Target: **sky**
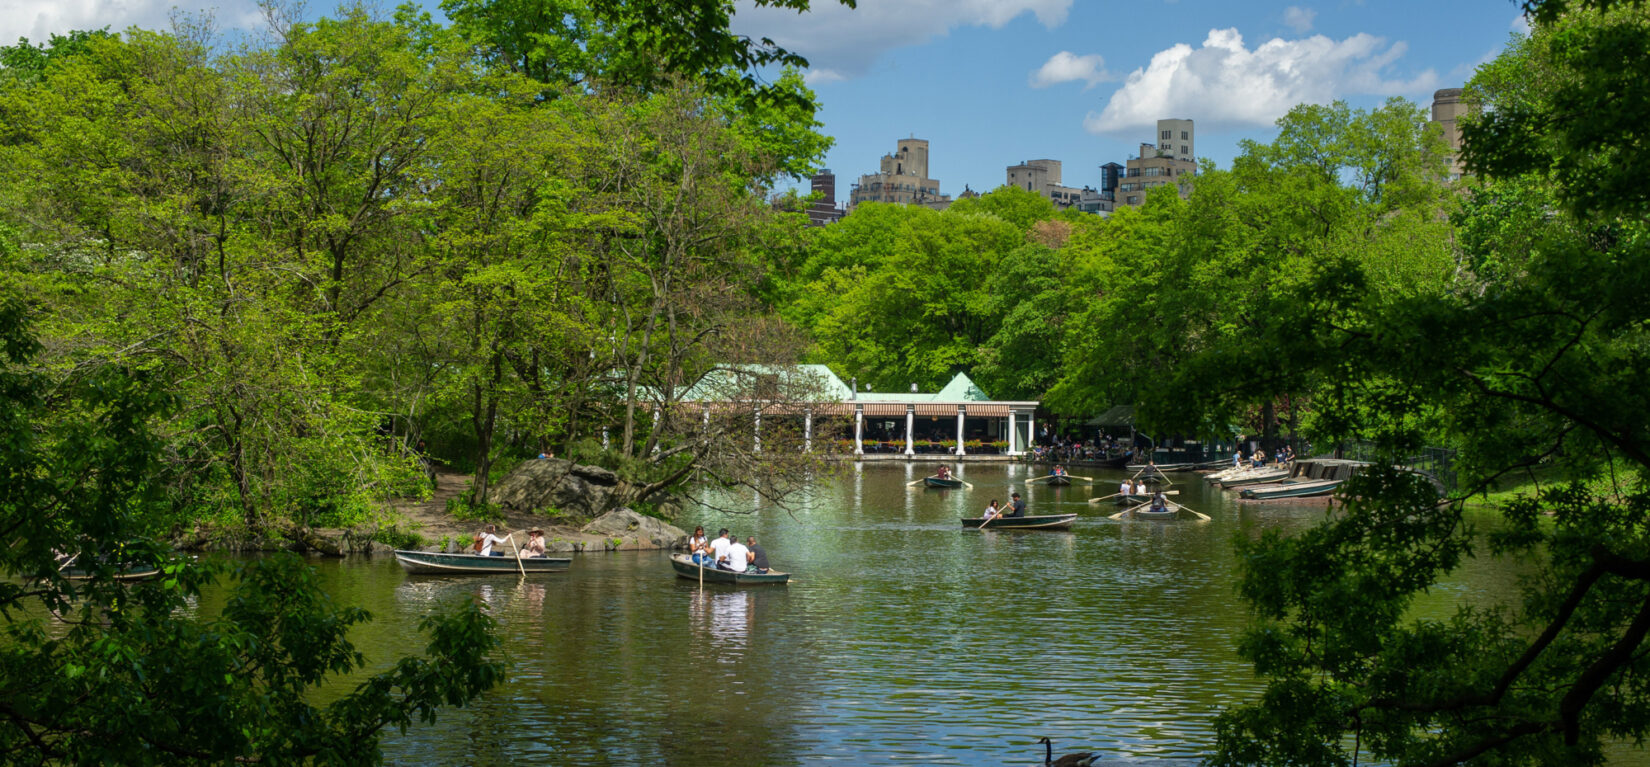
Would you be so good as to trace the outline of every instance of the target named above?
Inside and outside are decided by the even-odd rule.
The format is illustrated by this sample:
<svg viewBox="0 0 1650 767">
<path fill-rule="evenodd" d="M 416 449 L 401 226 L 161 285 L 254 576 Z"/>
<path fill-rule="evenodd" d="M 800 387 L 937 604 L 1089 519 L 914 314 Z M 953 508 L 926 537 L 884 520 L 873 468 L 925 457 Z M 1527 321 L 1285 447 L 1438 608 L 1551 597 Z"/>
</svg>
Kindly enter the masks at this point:
<svg viewBox="0 0 1650 767">
<path fill-rule="evenodd" d="M 930 140 L 930 173 L 945 194 L 989 190 L 1003 184 L 1007 166 L 1034 159 L 1060 160 L 1066 186 L 1098 186 L 1100 164 L 1125 161 L 1153 136 L 1158 118 L 1192 118 L 1198 157 L 1227 168 L 1244 138 L 1267 142 L 1276 134 L 1272 124 L 1295 104 L 1343 101 L 1368 109 L 1395 95 L 1427 106 L 1435 89 L 1458 86 L 1526 26 L 1513 0 L 1343 0 L 1270 2 L 1255 0 L 858 0 L 856 9 L 821 0 L 807 14 L 740 3 L 733 29 L 754 37 L 767 37 L 811 60 L 807 80 L 819 98 L 824 132 L 836 139 L 823 164 L 836 173 L 839 202 L 859 175 L 874 172 L 898 139 L 910 136 Z M 253 0 L 0 0 L 0 40 L 43 39 L 51 33 L 103 26 L 165 28 L 173 11 L 211 11 L 220 30 L 257 29 L 263 22 Z"/>
</svg>

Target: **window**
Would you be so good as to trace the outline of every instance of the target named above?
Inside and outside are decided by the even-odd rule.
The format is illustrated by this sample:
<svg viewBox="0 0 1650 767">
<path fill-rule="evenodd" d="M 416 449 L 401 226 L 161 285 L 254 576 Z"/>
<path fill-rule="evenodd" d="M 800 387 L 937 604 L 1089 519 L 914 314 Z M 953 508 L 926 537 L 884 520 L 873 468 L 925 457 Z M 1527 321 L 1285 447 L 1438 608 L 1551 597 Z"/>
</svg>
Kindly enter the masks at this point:
<svg viewBox="0 0 1650 767">
<path fill-rule="evenodd" d="M 1139 204 L 1140 198 L 1136 195 L 1132 195 L 1127 198 L 1127 204 Z"/>
<path fill-rule="evenodd" d="M 1184 155 L 1188 155 L 1190 154 L 1188 145 L 1181 145 L 1180 150 L 1180 154 Z"/>
<path fill-rule="evenodd" d="M 1189 140 L 1189 131 L 1182 131 L 1180 138 L 1183 140 Z"/>
<path fill-rule="evenodd" d="M 1172 131 L 1162 131 L 1161 138 L 1167 140 L 1172 138 Z"/>
</svg>

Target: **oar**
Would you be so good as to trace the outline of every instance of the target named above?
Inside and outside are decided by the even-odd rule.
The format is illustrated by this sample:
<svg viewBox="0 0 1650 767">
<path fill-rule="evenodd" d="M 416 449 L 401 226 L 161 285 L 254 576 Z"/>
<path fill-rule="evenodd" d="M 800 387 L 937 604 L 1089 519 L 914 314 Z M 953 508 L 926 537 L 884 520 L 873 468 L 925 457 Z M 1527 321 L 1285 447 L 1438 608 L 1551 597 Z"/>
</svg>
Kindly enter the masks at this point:
<svg viewBox="0 0 1650 767">
<path fill-rule="evenodd" d="M 1051 479 L 1054 475 L 1045 475 L 1041 476 L 1027 480 L 1026 481 L 1027 484 L 1040 481 Z"/>
<path fill-rule="evenodd" d="M 1196 511 L 1180 504 L 1175 505 L 1181 510 L 1187 511 L 1199 517 L 1201 521 L 1212 521 L 1211 517 Z"/>
<path fill-rule="evenodd" d="M 965 488 L 970 490 L 974 489 L 974 485 L 964 480 L 958 479 L 956 480 L 962 483 Z"/>
<path fill-rule="evenodd" d="M 916 484 L 924 482 L 928 477 L 923 477 L 905 484 L 909 487 L 917 485 Z"/>
<path fill-rule="evenodd" d="M 1002 512 L 1000 510 L 997 514 L 983 521 L 981 525 L 978 529 L 983 531 L 990 522 L 994 521 L 1002 516 Z"/>
<path fill-rule="evenodd" d="M 1090 483 L 1094 482 L 1093 478 L 1074 475 L 1068 475 L 1067 476 L 1071 478 L 1085 481 Z"/>
<path fill-rule="evenodd" d="M 507 540 L 511 543 L 515 559 L 518 566 L 518 570 L 521 576 L 525 578 L 525 570 L 520 555 L 519 549 L 513 541 L 513 532 L 507 536 Z"/>
<path fill-rule="evenodd" d="M 1123 516 L 1131 512 L 1134 509 L 1129 508 L 1112 515 L 1109 515 L 1108 518 L 1114 520 L 1119 520 Z"/>
<path fill-rule="evenodd" d="M 1087 503 L 1096 503 L 1122 495 L 1122 493 L 1115 493 L 1105 496 L 1089 499 Z"/>
</svg>

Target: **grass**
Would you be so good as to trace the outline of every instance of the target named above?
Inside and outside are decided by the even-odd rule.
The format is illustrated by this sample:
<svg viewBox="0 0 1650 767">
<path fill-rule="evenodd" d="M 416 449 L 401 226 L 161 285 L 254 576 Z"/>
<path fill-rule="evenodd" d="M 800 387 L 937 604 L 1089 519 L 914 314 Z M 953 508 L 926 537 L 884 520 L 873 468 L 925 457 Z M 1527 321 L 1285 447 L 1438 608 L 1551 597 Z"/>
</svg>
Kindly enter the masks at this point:
<svg viewBox="0 0 1650 767">
<path fill-rule="evenodd" d="M 1570 468 L 1555 464 L 1545 464 L 1527 471 L 1505 477 L 1491 491 L 1470 497 L 1467 502 L 1470 506 L 1498 506 L 1515 498 L 1535 496 L 1543 489 L 1555 487 L 1569 483 L 1574 477 Z M 1620 488 L 1629 488 L 1639 484 L 1640 480 L 1636 468 L 1618 466 L 1613 475 L 1607 470 L 1596 476 L 1581 480 L 1593 493 L 1600 495 L 1612 495 Z"/>
</svg>

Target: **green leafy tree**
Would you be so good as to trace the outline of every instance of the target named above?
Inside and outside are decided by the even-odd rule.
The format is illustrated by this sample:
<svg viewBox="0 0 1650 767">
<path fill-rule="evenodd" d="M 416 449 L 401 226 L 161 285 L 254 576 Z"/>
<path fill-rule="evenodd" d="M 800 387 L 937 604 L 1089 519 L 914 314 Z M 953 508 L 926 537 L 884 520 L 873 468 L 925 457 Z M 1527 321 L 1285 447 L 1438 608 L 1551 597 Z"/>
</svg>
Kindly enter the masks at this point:
<svg viewBox="0 0 1650 767">
<path fill-rule="evenodd" d="M 290 555 L 231 567 L 174 560 L 155 536 L 166 528 L 165 438 L 151 429 L 175 404 L 166 369 L 97 364 L 58 374 L 38 366 L 28 310 L 10 283 L 0 289 L 0 473 L 0 527 L 14 543 L 0 551 L 0 613 L 5 639 L 0 655 L 0 753 L 7 764 L 219 764 L 229 762 L 356 764 L 379 762 L 378 741 L 385 730 L 433 720 L 440 707 L 465 704 L 500 680 L 491 620 L 474 601 L 421 622 L 430 639 L 425 657 L 405 657 L 323 705 L 318 693 L 339 678 L 363 672 L 368 661 L 346 638 L 350 628 L 369 618 L 363 609 L 338 607 L 324 594 L 315 572 Z M 217 612 L 196 609 L 203 586 L 227 578 L 227 600 Z M 161 579 L 130 585 L 115 580 L 124 568 L 163 566 Z"/>
<path fill-rule="evenodd" d="M 1416 476 L 1383 468 L 1348 482 L 1345 505 L 1320 528 L 1289 538 L 1271 534 L 1241 545 L 1246 571 L 1242 589 L 1259 619 L 1240 648 L 1269 682 L 1262 700 L 1221 716 L 1214 764 L 1348 764 L 1363 754 L 1401 765 L 1601 765 L 1608 742 L 1641 742 L 1650 728 L 1644 647 L 1650 628 L 1650 545 L 1642 522 L 1650 508 L 1650 432 L 1643 290 L 1650 282 L 1643 180 L 1616 173 L 1643 161 L 1641 147 L 1575 124 L 1575 93 L 1590 94 L 1599 123 L 1627 128 L 1646 91 L 1641 58 L 1620 55 L 1650 42 L 1646 11 L 1639 3 L 1546 4 L 1530 39 L 1517 41 L 1468 86 L 1486 111 L 1466 132 L 1466 158 L 1485 178 L 1472 184 L 1452 222 L 1458 235 L 1457 269 L 1441 284 L 1391 290 L 1374 271 L 1347 260 L 1324 268 L 1294 293 L 1322 318 L 1301 330 L 1319 340 L 1316 351 L 1294 358 L 1296 369 L 1322 376 L 1320 434 L 1372 438 L 1395 460 L 1421 441 L 1441 437 L 1459 446 L 1463 491 L 1442 501 Z M 1446 619 L 1416 619 L 1409 608 L 1471 555 L 1515 558 L 1527 574 L 1514 601 L 1457 611 Z M 1541 465 L 1566 479 L 1504 505 L 1497 529 L 1481 534 L 1468 525 L 1462 500 L 1501 478 Z M 1609 169 L 1587 158 L 1612 158 Z"/>
</svg>

